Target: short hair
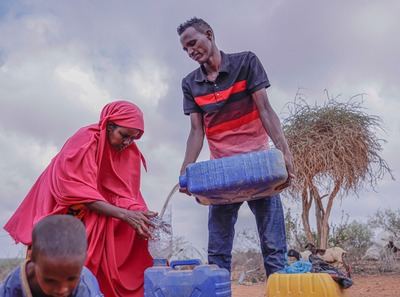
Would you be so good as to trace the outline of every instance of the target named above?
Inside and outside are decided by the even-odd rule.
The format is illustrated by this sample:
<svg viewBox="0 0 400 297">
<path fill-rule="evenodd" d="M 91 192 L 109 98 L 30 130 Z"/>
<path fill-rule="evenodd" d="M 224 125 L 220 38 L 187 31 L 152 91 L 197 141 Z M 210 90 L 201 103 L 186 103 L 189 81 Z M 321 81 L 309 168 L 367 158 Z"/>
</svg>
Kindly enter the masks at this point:
<svg viewBox="0 0 400 297">
<path fill-rule="evenodd" d="M 34 227 L 32 235 L 32 259 L 33 261 L 37 260 L 38 255 L 56 258 L 62 258 L 79 257 L 86 258 L 87 242 L 85 226 L 83 224 L 80 220 L 70 215 L 51 215 L 40 220 Z"/>
<path fill-rule="evenodd" d="M 181 35 L 187 28 L 191 27 L 195 28 L 198 32 L 205 33 L 206 33 L 207 30 L 211 30 L 213 33 L 213 30 L 209 24 L 201 18 L 194 17 L 181 24 L 177 27 L 177 31 L 178 35 Z"/>
</svg>

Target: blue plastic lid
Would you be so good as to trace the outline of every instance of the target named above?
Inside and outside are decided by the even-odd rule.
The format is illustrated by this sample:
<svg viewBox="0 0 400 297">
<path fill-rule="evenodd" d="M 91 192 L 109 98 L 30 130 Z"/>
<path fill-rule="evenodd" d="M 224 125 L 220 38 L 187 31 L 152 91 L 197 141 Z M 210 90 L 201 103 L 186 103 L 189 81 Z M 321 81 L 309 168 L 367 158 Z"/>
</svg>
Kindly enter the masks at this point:
<svg viewBox="0 0 400 297">
<path fill-rule="evenodd" d="M 177 260 L 171 261 L 170 265 L 173 269 L 178 266 L 185 266 L 194 265 L 196 266 L 201 265 L 201 260 L 199 259 L 186 259 L 182 260 Z"/>
<path fill-rule="evenodd" d="M 163 258 L 154 258 L 153 261 L 153 266 L 168 266 L 168 260 Z"/>
</svg>

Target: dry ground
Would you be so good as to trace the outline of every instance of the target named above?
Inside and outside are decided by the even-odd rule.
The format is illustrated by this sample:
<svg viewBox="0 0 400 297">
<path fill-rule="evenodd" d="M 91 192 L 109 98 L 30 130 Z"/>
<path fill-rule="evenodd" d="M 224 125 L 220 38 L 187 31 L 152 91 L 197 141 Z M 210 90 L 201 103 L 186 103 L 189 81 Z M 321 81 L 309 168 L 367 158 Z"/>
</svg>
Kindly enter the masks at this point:
<svg viewBox="0 0 400 297">
<path fill-rule="evenodd" d="M 384 273 L 386 274 L 374 275 L 368 274 L 364 275 L 360 274 L 354 275 L 353 279 L 354 283 L 350 289 L 344 290 L 344 294 L 343 297 L 400 297 L 400 273 Z M 232 297 L 265 297 L 265 283 L 260 283 L 252 285 L 237 285 L 237 281 L 234 281 L 232 287 L 233 293 Z M 16 266 L 21 261 L 20 259 L 0 260 L 0 283 L 8 272 Z"/>
<path fill-rule="evenodd" d="M 354 283 L 352 287 L 344 291 L 344 297 L 400 297 L 400 274 L 385 274 L 383 275 L 357 275 L 353 277 Z M 265 284 L 256 284 L 251 286 L 237 285 L 233 285 L 233 297 L 265 297 Z"/>
</svg>

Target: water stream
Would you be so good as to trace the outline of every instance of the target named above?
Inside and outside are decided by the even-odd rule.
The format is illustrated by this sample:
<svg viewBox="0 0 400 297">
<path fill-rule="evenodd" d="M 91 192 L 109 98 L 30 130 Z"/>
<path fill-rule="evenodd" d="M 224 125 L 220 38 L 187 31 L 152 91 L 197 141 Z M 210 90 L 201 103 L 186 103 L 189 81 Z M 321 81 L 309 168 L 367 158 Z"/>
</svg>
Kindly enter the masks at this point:
<svg viewBox="0 0 400 297">
<path fill-rule="evenodd" d="M 154 226 L 151 238 L 148 245 L 149 251 L 153 258 L 158 259 L 169 259 L 172 254 L 172 235 L 173 237 L 172 228 L 172 217 L 171 208 L 168 208 L 168 206 L 172 197 L 179 187 L 179 183 L 172 188 L 165 201 L 161 211 L 158 216 L 151 219 Z"/>
<path fill-rule="evenodd" d="M 179 188 L 179 184 L 176 184 L 172 189 L 168 195 L 165 201 L 162 209 L 159 215 L 159 218 L 162 219 L 164 215 L 168 205 L 171 199 L 171 198 L 174 194 Z"/>
</svg>

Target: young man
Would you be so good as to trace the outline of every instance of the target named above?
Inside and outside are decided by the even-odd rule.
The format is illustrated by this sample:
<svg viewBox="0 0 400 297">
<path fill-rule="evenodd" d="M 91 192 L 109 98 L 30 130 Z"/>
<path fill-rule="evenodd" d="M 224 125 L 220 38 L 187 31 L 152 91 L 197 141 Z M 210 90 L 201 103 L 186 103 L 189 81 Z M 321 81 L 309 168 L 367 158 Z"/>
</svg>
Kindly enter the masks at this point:
<svg viewBox="0 0 400 297">
<path fill-rule="evenodd" d="M 292 157 L 282 130 L 279 119 L 269 103 L 266 90 L 270 85 L 265 70 L 255 54 L 247 52 L 228 54 L 218 50 L 213 30 L 203 19 L 193 18 L 180 25 L 177 30 L 183 50 L 188 54 L 190 58 L 199 63 L 200 67 L 186 76 L 182 82 L 184 114 L 190 115 L 191 128 L 187 143 L 185 156 L 181 170 L 181 175 L 189 163 L 195 162 L 202 148 L 204 136 L 207 138 L 212 158 L 218 158 L 246 152 L 268 149 L 268 136 L 270 136 L 276 147 L 283 152 L 289 176 L 288 180 L 283 187 L 287 187 L 294 176 Z M 250 208 L 255 216 L 260 239 L 262 253 L 267 276 L 279 270 L 284 267 L 286 249 L 284 220 L 283 211 L 279 195 L 248 202 Z M 209 234 L 208 257 L 209 262 L 230 270 L 231 266 L 231 253 L 234 235 L 234 226 L 237 219 L 238 211 L 242 203 L 226 205 L 210 206 L 209 211 Z"/>
<path fill-rule="evenodd" d="M 25 262 L 11 273 L 5 281 L 0 287 L 0 297 L 99 297 L 103 296 L 99 288 L 97 280 L 94 276 L 87 268 L 83 267 L 86 257 L 87 244 L 85 228 L 81 221 L 69 215 L 53 215 L 45 218 L 38 222 L 33 230 L 32 237 L 32 249 L 31 258 Z"/>
</svg>

